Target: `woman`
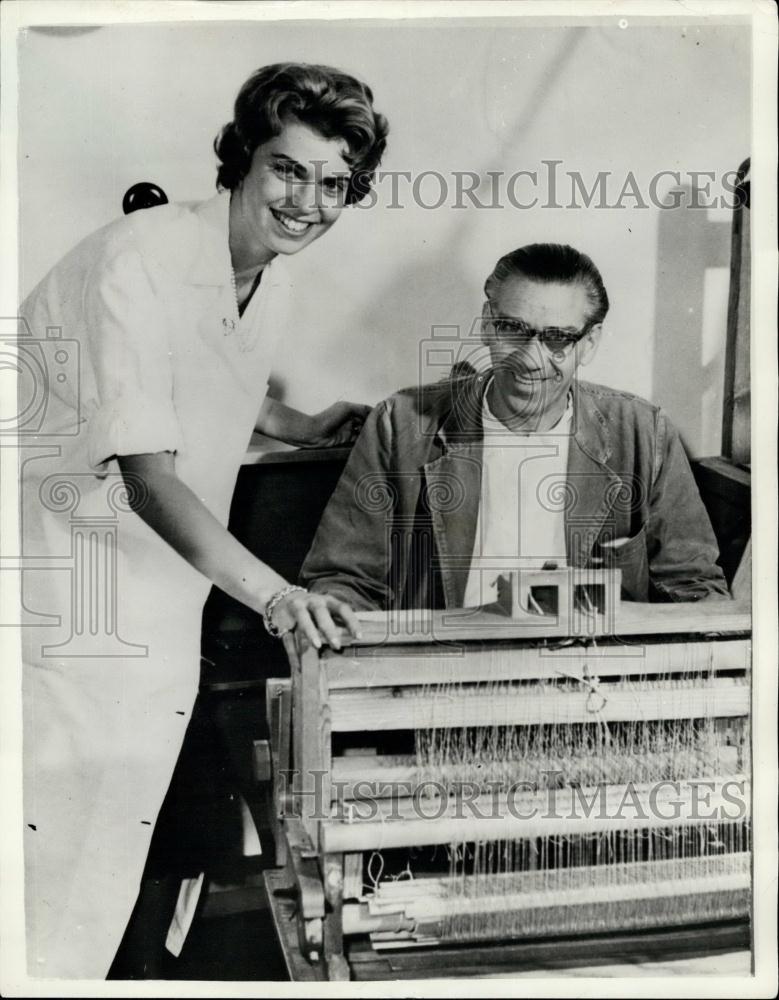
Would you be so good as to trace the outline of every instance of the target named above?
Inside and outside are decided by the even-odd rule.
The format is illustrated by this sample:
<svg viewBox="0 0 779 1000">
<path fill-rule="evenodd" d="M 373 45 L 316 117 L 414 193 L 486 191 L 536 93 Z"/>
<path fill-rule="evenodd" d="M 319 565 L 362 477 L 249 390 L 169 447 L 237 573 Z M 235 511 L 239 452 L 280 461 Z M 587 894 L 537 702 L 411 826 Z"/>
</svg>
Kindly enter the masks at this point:
<svg viewBox="0 0 779 1000">
<path fill-rule="evenodd" d="M 28 964 L 33 976 L 104 978 L 132 909 L 155 821 L 175 763 L 198 688 L 201 607 L 212 583 L 260 613 L 274 636 L 297 627 L 315 644 L 340 645 L 334 616 L 356 633 L 357 621 L 348 605 L 291 587 L 225 530 L 235 479 L 252 430 L 302 446 L 344 443 L 366 410 L 343 402 L 310 417 L 264 397 L 275 337 L 285 332 L 286 260 L 326 233 L 345 206 L 365 195 L 386 143 L 387 123 L 373 108 L 371 90 L 346 74 L 327 67 L 279 63 L 254 73 L 237 95 L 234 118 L 217 137 L 218 195 L 203 204 L 169 205 L 134 213 L 87 238 L 55 267 L 23 304 L 22 314 L 37 338 L 61 329 L 60 370 L 49 382 L 45 422 L 22 469 L 24 550 L 42 569 L 25 574 L 23 605 L 32 618 L 24 633 L 26 903 Z"/>
</svg>

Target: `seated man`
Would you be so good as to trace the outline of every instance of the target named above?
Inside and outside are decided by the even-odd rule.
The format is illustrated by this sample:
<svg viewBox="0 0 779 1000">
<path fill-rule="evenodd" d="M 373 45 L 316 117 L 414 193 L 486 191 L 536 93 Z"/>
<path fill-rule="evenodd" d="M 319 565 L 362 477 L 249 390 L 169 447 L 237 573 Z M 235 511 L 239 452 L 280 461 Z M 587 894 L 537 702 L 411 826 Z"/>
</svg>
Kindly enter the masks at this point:
<svg viewBox="0 0 779 1000">
<path fill-rule="evenodd" d="M 714 536 L 676 429 L 656 406 L 625 392 L 577 380 L 575 373 L 595 355 L 609 302 L 600 274 L 590 259 L 569 246 L 540 244 L 523 247 L 501 258 L 486 283 L 480 336 L 490 352 L 491 370 L 455 376 L 441 383 L 402 391 L 377 406 L 370 415 L 323 517 L 300 577 L 310 589 L 330 593 L 362 610 L 480 606 L 495 602 L 497 580 L 508 568 L 561 566 L 621 568 L 623 599 L 638 601 L 691 601 L 728 594 Z"/>
</svg>

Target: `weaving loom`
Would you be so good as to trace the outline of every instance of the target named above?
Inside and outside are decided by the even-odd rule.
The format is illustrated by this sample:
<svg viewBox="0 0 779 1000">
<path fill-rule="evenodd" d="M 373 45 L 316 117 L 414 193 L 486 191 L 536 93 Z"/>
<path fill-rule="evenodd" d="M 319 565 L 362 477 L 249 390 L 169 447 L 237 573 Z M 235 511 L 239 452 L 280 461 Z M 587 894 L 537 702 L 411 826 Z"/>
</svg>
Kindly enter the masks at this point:
<svg viewBox="0 0 779 1000">
<path fill-rule="evenodd" d="M 366 616 L 362 639 L 335 653 L 286 637 L 293 677 L 267 682 L 274 779 L 274 825 L 278 870 L 265 874 L 269 898 L 292 979 L 332 980 L 478 974 L 542 967 L 561 960 L 585 964 L 647 953 L 669 957 L 748 947 L 750 896 L 749 743 L 749 614 L 735 603 L 643 605 L 609 601 L 619 582 L 567 570 L 513 581 L 510 617 L 484 611 L 414 612 L 401 616 Z M 554 595 L 551 607 L 532 600 L 532 593 Z"/>
</svg>

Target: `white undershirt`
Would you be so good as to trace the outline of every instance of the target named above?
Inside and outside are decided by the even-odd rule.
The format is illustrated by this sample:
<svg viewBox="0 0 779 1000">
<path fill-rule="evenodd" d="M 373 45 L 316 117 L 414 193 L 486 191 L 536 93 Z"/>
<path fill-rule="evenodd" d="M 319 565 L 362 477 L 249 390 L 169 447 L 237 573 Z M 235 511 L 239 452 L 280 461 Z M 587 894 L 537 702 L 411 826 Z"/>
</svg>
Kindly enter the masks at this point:
<svg viewBox="0 0 779 1000">
<path fill-rule="evenodd" d="M 494 602 L 497 597 L 497 577 L 512 568 L 540 568 L 550 560 L 560 566 L 565 565 L 566 555 L 564 529 L 565 489 L 573 404 L 569 398 L 565 413 L 553 428 L 543 433 L 514 433 L 495 417 L 488 405 L 488 392 L 484 393 L 483 403 L 484 444 L 481 491 L 473 555 L 464 598 L 464 607 L 474 607 Z"/>
</svg>

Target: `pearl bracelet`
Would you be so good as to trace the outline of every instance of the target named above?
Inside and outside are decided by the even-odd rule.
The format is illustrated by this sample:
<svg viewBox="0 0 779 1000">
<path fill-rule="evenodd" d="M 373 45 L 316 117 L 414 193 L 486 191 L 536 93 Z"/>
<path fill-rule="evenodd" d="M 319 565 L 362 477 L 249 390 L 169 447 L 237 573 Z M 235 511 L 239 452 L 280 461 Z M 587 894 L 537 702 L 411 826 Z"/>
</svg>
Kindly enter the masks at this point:
<svg viewBox="0 0 779 1000">
<path fill-rule="evenodd" d="M 273 638 L 280 638 L 293 629 L 288 628 L 284 630 L 279 629 L 273 622 L 273 612 L 280 601 L 290 594 L 297 591 L 308 594 L 307 588 L 295 585 L 289 585 L 272 595 L 266 604 L 262 617 L 267 631 Z"/>
</svg>

